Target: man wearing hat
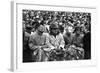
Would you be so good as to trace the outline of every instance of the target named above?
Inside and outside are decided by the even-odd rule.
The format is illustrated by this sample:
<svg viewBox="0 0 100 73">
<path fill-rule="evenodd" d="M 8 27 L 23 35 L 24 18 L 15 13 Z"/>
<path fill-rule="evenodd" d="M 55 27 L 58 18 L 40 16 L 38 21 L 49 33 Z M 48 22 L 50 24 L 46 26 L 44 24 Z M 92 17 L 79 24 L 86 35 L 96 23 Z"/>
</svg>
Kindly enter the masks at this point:
<svg viewBox="0 0 100 73">
<path fill-rule="evenodd" d="M 43 49 L 46 48 L 47 48 L 46 43 L 46 34 L 44 32 L 45 29 L 44 26 L 39 23 L 35 26 L 36 30 L 30 37 L 29 42 L 29 47 L 33 50 L 32 57 L 33 61 L 37 62 L 44 61 L 45 61 L 45 55 Z"/>
<path fill-rule="evenodd" d="M 63 37 L 64 36 L 60 33 L 59 26 L 57 23 L 52 23 L 50 26 L 50 32 L 48 37 L 47 38 L 46 43 L 49 48 L 51 51 L 51 53 L 49 53 L 49 59 L 47 60 L 52 61 L 56 61 L 54 60 L 58 61 L 63 60 L 64 56 L 64 53 L 62 52 L 64 48 L 65 43 Z M 57 52 L 52 52 L 55 51 Z"/>
<path fill-rule="evenodd" d="M 46 44 L 48 45 L 50 49 L 55 49 L 64 48 L 65 43 L 63 37 L 64 36 L 60 33 L 59 26 L 57 23 L 54 23 L 50 25 L 50 32 L 48 37 L 47 40 Z"/>
</svg>

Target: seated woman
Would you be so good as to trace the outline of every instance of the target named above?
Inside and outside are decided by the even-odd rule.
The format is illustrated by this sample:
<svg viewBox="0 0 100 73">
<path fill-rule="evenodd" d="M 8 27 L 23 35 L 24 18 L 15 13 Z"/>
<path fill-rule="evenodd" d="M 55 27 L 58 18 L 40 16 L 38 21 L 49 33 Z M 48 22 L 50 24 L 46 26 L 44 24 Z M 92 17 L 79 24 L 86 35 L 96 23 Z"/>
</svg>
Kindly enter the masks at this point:
<svg viewBox="0 0 100 73">
<path fill-rule="evenodd" d="M 46 60 L 46 56 L 44 52 L 44 48 L 47 48 L 46 41 L 46 34 L 42 32 L 44 32 L 44 26 L 39 23 L 37 23 L 35 29 L 36 27 L 36 31 L 30 36 L 29 43 L 30 50 L 31 48 L 33 50 L 32 57 L 33 61 L 39 62 L 44 61 Z M 46 49 L 46 51 L 47 51 L 47 50 Z"/>
<path fill-rule="evenodd" d="M 80 27 L 76 27 L 74 31 L 75 35 L 74 34 L 73 44 L 74 44 L 78 47 L 83 47 L 83 43 L 81 42 L 84 40 L 82 40 L 84 36 L 84 35 L 81 31 Z"/>
<path fill-rule="evenodd" d="M 64 33 L 63 34 L 64 39 L 66 47 L 68 45 L 71 45 L 73 42 L 74 35 L 73 32 L 73 28 L 74 27 L 70 26 L 66 28 Z"/>
<path fill-rule="evenodd" d="M 66 60 L 80 60 L 84 58 L 84 49 L 81 47 L 82 45 L 81 41 L 82 37 L 80 36 L 80 32 L 78 31 L 77 33 L 76 30 L 77 29 L 73 30 L 74 28 L 69 29 L 69 28 L 65 31 L 67 32 L 63 35 L 64 37 L 65 42 L 66 46 L 65 45 L 66 51 L 64 52 L 66 52 L 65 56 L 66 54 L 65 59 Z M 75 33 L 73 33 L 74 30 Z M 71 30 L 71 31 L 70 32 L 70 30 Z"/>
</svg>

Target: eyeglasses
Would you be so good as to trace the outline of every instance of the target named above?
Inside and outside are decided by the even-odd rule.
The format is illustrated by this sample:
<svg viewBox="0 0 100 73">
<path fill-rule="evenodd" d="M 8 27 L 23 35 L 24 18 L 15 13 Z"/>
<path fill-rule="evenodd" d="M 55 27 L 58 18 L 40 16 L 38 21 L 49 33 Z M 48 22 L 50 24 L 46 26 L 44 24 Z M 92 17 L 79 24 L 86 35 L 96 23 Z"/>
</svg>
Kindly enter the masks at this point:
<svg viewBox="0 0 100 73">
<path fill-rule="evenodd" d="M 58 29 L 60 28 L 51 28 L 54 30 Z"/>
<path fill-rule="evenodd" d="M 40 31 L 38 32 L 43 33 L 45 31 Z"/>
</svg>

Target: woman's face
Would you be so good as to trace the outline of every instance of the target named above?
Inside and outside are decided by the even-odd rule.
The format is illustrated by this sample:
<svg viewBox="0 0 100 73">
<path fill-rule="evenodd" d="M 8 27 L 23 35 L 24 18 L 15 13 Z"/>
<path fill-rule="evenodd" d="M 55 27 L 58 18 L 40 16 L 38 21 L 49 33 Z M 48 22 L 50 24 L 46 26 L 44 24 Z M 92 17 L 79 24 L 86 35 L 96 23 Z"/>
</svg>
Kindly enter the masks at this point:
<svg viewBox="0 0 100 73">
<path fill-rule="evenodd" d="M 73 27 L 69 27 L 68 30 L 68 32 L 72 33 L 74 31 Z"/>
<path fill-rule="evenodd" d="M 41 25 L 37 28 L 39 29 L 37 29 L 39 34 L 42 35 L 45 30 L 44 26 L 42 25 Z"/>
</svg>

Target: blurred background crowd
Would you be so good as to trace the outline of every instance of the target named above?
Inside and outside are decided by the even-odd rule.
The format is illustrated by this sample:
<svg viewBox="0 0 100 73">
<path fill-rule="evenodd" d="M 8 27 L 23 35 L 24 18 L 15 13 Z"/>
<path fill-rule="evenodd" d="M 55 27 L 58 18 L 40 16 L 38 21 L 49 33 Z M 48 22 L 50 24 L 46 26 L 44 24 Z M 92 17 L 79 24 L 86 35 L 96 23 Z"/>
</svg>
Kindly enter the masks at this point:
<svg viewBox="0 0 100 73">
<path fill-rule="evenodd" d="M 63 29 L 70 27 L 68 26 L 72 26 L 74 30 L 76 27 L 79 27 L 81 32 L 88 33 L 86 32 L 90 31 L 90 28 L 91 24 L 90 26 L 91 22 L 91 15 L 92 14 L 88 13 L 83 12 L 85 13 L 81 12 L 65 12 L 51 11 L 45 11 L 31 10 L 23 10 L 23 25 L 24 29 L 28 30 L 24 27 L 26 27 L 28 25 L 33 28 L 34 28 L 34 24 L 31 23 L 36 22 L 37 22 L 41 23 L 45 25 L 50 25 L 51 23 L 55 21 L 60 25 L 63 27 L 65 28 Z"/>
<path fill-rule="evenodd" d="M 65 43 L 65 45 L 71 44 L 72 40 L 73 41 L 76 47 L 86 48 L 86 51 L 84 48 L 85 52 L 85 59 L 90 59 L 90 54 L 91 56 L 90 51 L 91 53 L 90 48 L 90 40 L 91 24 L 91 15 L 90 13 L 80 12 L 67 12 L 61 11 L 63 12 L 57 11 L 50 11 L 34 10 L 23 10 L 22 12 L 23 16 L 22 14 L 23 18 L 22 16 L 23 20 L 22 19 L 23 24 L 22 22 L 23 28 L 23 32 L 24 34 L 27 30 L 28 33 L 23 36 L 24 37 L 23 42 L 24 40 L 23 44 L 24 42 L 24 49 L 27 48 L 28 48 L 28 38 L 25 37 L 27 37 L 31 34 L 34 33 L 36 27 L 35 27 L 37 23 L 43 24 L 46 28 L 46 31 L 44 32 L 49 33 L 49 27 L 52 23 L 56 22 L 55 23 L 59 25 L 59 28 L 64 37 Z M 29 59 L 29 56 L 28 51 L 31 52 L 28 50 L 25 50 L 27 51 L 23 53 L 24 57 L 24 61 L 26 57 L 26 61 L 28 57 Z M 64 33 L 69 32 L 73 35 L 78 34 L 80 35 L 78 36 L 77 36 L 73 39 L 70 38 L 73 36 L 68 36 L 68 33 L 67 35 Z M 87 34 L 88 33 L 90 34 Z"/>
</svg>

